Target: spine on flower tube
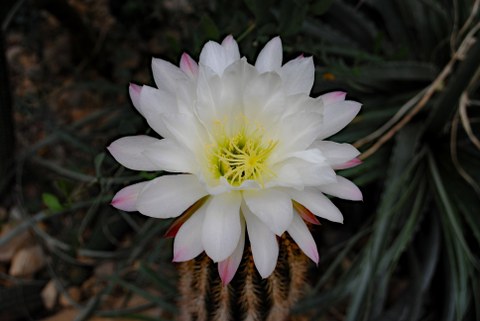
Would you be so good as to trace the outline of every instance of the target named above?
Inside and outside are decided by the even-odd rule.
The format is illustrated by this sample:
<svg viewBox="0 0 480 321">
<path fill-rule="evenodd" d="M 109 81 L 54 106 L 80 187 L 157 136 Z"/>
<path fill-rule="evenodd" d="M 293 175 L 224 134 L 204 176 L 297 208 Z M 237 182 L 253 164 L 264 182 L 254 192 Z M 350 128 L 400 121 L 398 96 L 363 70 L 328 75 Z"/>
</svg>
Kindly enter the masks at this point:
<svg viewBox="0 0 480 321">
<path fill-rule="evenodd" d="M 180 275 L 179 286 L 180 297 L 179 302 L 180 314 L 177 320 L 182 321 L 291 321 L 298 320 L 289 315 L 290 308 L 300 299 L 306 288 L 306 275 L 308 267 L 308 259 L 293 241 L 285 235 L 279 239 L 280 251 L 276 269 L 268 279 L 262 279 L 255 267 L 250 247 L 247 242 L 241 264 L 235 276 L 229 285 L 223 286 L 217 271 L 217 266 L 204 254 L 196 259 L 179 264 Z"/>
</svg>

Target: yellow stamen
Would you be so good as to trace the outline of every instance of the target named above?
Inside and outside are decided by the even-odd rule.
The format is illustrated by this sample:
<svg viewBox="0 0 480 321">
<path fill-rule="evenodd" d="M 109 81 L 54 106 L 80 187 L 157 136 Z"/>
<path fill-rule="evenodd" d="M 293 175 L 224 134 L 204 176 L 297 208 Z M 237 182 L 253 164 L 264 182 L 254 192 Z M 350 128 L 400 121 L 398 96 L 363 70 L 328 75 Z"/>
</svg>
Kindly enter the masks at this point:
<svg viewBox="0 0 480 321">
<path fill-rule="evenodd" d="M 241 185 L 246 180 L 254 180 L 263 185 L 265 180 L 270 177 L 274 176 L 272 171 L 268 168 L 268 158 L 273 150 L 277 146 L 277 142 L 272 140 L 265 142 L 262 138 L 262 130 L 256 130 L 251 133 L 247 133 L 245 129 L 241 129 L 238 133 L 230 137 L 222 134 L 216 146 L 210 146 L 210 167 L 212 172 L 216 178 L 223 177 L 232 185 L 237 186 Z"/>
</svg>

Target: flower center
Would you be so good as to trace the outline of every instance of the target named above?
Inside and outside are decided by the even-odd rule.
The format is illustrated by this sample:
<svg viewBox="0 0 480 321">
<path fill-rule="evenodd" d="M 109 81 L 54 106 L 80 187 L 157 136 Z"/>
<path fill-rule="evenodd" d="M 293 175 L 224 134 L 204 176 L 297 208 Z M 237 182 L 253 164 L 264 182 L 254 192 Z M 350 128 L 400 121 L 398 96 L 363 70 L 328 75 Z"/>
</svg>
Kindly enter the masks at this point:
<svg viewBox="0 0 480 321">
<path fill-rule="evenodd" d="M 230 137 L 223 137 L 219 140 L 217 145 L 212 149 L 211 158 L 211 168 L 214 175 L 218 178 L 223 176 L 232 186 L 239 186 L 246 180 L 254 180 L 258 182 L 262 185 L 266 178 L 273 177 L 273 173 L 268 167 L 268 157 L 277 145 L 277 141 L 270 141 L 266 143 L 262 140 L 262 136 L 259 129 L 248 135 L 244 129 Z"/>
</svg>

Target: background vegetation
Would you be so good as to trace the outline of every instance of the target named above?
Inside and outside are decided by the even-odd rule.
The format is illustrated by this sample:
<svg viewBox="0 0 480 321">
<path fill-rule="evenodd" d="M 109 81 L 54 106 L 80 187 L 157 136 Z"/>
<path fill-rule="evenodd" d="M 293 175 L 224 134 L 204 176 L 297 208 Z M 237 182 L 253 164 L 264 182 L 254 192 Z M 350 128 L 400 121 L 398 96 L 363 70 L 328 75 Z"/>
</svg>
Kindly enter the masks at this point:
<svg viewBox="0 0 480 321">
<path fill-rule="evenodd" d="M 325 223 L 314 231 L 322 258 L 318 267 L 311 266 L 311 288 L 292 313 L 313 320 L 478 320 L 480 316 L 479 252 L 480 248 L 480 144 L 479 137 L 480 76 L 480 0 L 244 0 L 164 1 L 112 0 L 27 0 L 1 2 L 2 34 L 0 81 L 0 168 L 2 187 L 0 217 L 0 320 L 8 320 L 126 318 L 141 320 L 171 320 L 176 312 L 176 272 L 171 260 L 171 240 L 161 238 L 170 222 L 122 212 L 108 206 L 114 192 L 127 184 L 152 177 L 150 173 L 131 172 L 118 165 L 104 149 L 115 137 L 148 132 L 145 121 L 133 110 L 127 95 L 128 82 L 153 84 L 149 66 L 152 55 L 176 62 L 184 50 L 196 58 L 204 43 L 231 34 L 239 41 L 242 52 L 251 62 L 265 42 L 275 35 L 281 35 L 288 60 L 300 54 L 312 55 L 317 66 L 313 97 L 332 90 L 348 91 L 348 97 L 364 103 L 362 112 L 348 128 L 335 136 L 333 140 L 353 142 L 362 151 L 363 164 L 342 174 L 354 180 L 364 192 L 364 202 L 359 204 L 333 199 L 345 215 L 345 225 Z"/>
</svg>

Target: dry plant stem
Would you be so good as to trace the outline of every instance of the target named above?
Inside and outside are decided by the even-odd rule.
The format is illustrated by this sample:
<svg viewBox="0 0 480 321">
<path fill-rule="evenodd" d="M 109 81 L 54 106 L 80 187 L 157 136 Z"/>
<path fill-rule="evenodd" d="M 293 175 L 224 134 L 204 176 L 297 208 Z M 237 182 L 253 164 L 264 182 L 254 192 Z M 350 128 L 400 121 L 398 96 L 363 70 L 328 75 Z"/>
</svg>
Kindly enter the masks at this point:
<svg viewBox="0 0 480 321">
<path fill-rule="evenodd" d="M 366 159 L 377 151 L 385 143 L 389 140 L 401 129 L 410 122 L 413 117 L 424 108 L 427 103 L 431 98 L 437 89 L 441 88 L 442 85 L 450 74 L 456 61 L 462 59 L 467 53 L 472 44 L 475 40 L 474 36 L 480 27 L 480 23 L 477 23 L 470 31 L 463 40 L 459 47 L 442 71 L 428 88 L 425 94 L 415 106 L 394 126 L 386 133 L 374 144 L 367 150 L 358 157 L 361 159 Z M 356 142 L 353 146 L 357 146 Z"/>
<path fill-rule="evenodd" d="M 465 33 L 467 29 L 471 24 L 477 15 L 480 8 L 480 0 L 475 0 L 474 4 L 472 6 L 472 10 L 469 16 L 459 32 L 458 33 L 458 34 L 460 37 Z"/>
<path fill-rule="evenodd" d="M 471 87 L 477 82 L 480 77 L 480 68 L 477 73 L 470 83 L 468 87 L 462 94 L 460 98 L 459 111 L 460 116 L 463 127 L 469 138 L 474 145 L 480 150 L 480 141 L 474 134 L 470 124 L 471 123 L 467 113 L 467 108 L 471 103 L 469 98 L 468 93 Z"/>
<path fill-rule="evenodd" d="M 250 247 L 246 246 L 240 267 L 231 283 L 226 286 L 222 284 L 217 271 L 217 266 L 205 255 L 180 264 L 179 269 L 180 274 L 179 287 L 180 296 L 179 305 L 180 310 L 179 321 L 288 321 L 299 320 L 289 316 L 290 309 L 299 299 L 305 290 L 308 259 L 298 247 L 290 238 L 284 235 L 279 241 L 280 252 L 276 269 L 271 276 L 266 279 L 262 279 L 256 270 L 253 260 Z"/>
<path fill-rule="evenodd" d="M 388 120 L 385 124 L 375 131 L 367 136 L 356 141 L 354 144 L 355 147 L 358 148 L 364 145 L 377 138 L 383 134 L 391 127 L 414 106 L 425 93 L 427 89 L 423 89 L 423 90 L 405 103 L 392 118 Z"/>
<path fill-rule="evenodd" d="M 457 171 L 474 190 L 480 197 L 480 187 L 475 181 L 464 169 L 461 165 L 458 158 L 457 147 L 457 133 L 458 129 L 459 117 L 457 113 L 452 122 L 452 126 L 450 138 L 450 148 L 451 158 L 454 165 Z"/>
<path fill-rule="evenodd" d="M 469 103 L 468 102 L 468 97 L 466 92 L 464 92 L 461 97 L 460 101 L 460 105 L 459 112 L 462 124 L 463 127 L 472 143 L 478 148 L 476 149 L 480 149 L 480 141 L 475 135 L 471 127 L 469 117 L 468 119 L 467 111 L 466 109 Z"/>
<path fill-rule="evenodd" d="M 480 75 L 480 71 L 477 71 L 477 73 L 472 79 L 468 87 L 462 94 L 460 98 L 458 113 L 455 116 L 452 122 L 451 136 L 450 137 L 451 141 L 450 148 L 452 161 L 454 164 L 458 172 L 465 180 L 474 190 L 480 197 L 480 187 L 476 181 L 469 175 L 461 165 L 458 158 L 457 147 L 457 133 L 458 129 L 459 119 L 461 119 L 462 125 L 469 138 L 476 148 L 480 150 L 480 142 L 473 132 L 470 123 L 471 123 L 467 113 L 467 108 L 471 103 L 468 96 L 468 93 L 472 86 L 477 82 Z"/>
</svg>

